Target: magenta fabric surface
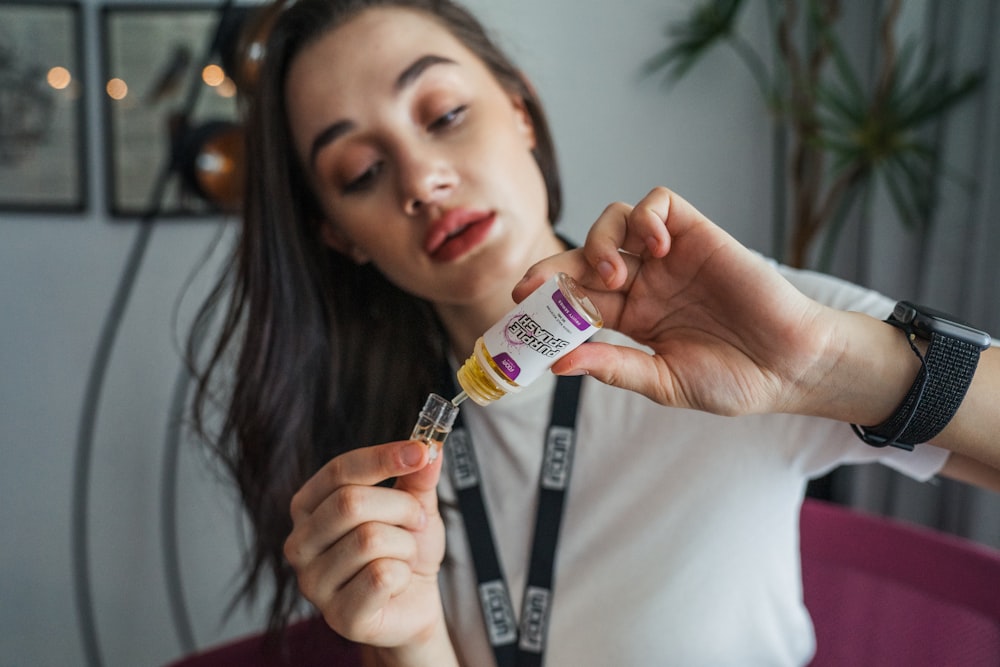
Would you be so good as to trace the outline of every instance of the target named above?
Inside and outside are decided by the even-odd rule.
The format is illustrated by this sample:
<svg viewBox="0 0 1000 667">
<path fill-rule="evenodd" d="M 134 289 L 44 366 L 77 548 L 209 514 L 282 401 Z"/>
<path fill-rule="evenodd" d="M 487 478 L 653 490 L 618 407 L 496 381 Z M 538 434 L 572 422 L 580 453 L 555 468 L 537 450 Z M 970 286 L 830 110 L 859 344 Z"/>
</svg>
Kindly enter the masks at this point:
<svg viewBox="0 0 1000 667">
<path fill-rule="evenodd" d="M 804 598 L 816 628 L 817 652 L 812 665 L 910 665 L 1000 666 L 1000 552 L 960 538 L 902 522 L 864 514 L 849 508 L 808 499 L 802 510 L 801 537 Z"/>
<path fill-rule="evenodd" d="M 912 667 L 951 665 L 997 667 L 1000 663 L 1000 552 L 953 536 L 812 499 L 804 503 L 801 521 L 801 539 L 804 598 L 816 628 L 817 650 L 813 667 L 856 665 L 905 665 Z M 173 662 L 167 667 L 361 667 L 359 647 L 337 635 L 319 618 L 293 624 L 280 639 L 268 641 L 264 635 L 247 637 Z"/>
<path fill-rule="evenodd" d="M 205 650 L 172 663 L 166 667 L 361 667 L 362 663 L 359 647 L 336 634 L 321 619 L 317 618 L 298 622 L 292 625 L 278 638 L 269 638 L 265 635 L 255 635 Z"/>
</svg>

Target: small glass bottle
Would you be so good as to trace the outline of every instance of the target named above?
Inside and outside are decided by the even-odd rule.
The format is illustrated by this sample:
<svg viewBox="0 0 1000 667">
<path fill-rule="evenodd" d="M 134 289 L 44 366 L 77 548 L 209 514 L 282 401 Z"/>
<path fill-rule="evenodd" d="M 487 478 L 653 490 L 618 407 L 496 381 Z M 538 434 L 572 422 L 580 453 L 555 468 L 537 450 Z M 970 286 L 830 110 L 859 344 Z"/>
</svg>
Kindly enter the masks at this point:
<svg viewBox="0 0 1000 667">
<path fill-rule="evenodd" d="M 444 442 L 451 430 L 458 413 L 459 409 L 455 403 L 437 394 L 431 393 L 426 400 L 411 434 L 410 439 L 420 441 L 427 445 L 430 451 L 429 460 L 434 462 L 439 454 Z"/>
<path fill-rule="evenodd" d="M 456 406 L 467 397 L 483 407 L 509 393 L 517 392 L 538 378 L 560 358 L 581 344 L 604 325 L 600 312 L 572 278 L 564 273 L 557 273 L 487 331 L 477 340 L 473 353 L 457 372 L 457 379 L 463 391 L 451 401 Z"/>
</svg>

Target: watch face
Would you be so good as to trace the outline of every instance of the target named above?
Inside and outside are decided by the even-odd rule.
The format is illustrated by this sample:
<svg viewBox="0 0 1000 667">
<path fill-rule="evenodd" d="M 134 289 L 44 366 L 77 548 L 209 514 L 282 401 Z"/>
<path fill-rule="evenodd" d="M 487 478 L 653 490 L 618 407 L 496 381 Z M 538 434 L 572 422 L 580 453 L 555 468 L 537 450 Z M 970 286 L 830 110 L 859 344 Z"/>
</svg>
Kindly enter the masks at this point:
<svg viewBox="0 0 1000 667">
<path fill-rule="evenodd" d="M 911 324 L 915 332 L 923 338 L 930 338 L 933 333 L 950 337 L 976 346 L 983 350 L 991 345 L 991 337 L 986 333 L 976 329 L 952 316 L 930 308 L 905 301 L 896 304 L 892 317 L 905 324 Z"/>
<path fill-rule="evenodd" d="M 892 314 L 892 318 L 904 324 L 910 324 L 913 320 L 919 307 L 907 301 L 900 301 L 895 306 Z"/>
</svg>

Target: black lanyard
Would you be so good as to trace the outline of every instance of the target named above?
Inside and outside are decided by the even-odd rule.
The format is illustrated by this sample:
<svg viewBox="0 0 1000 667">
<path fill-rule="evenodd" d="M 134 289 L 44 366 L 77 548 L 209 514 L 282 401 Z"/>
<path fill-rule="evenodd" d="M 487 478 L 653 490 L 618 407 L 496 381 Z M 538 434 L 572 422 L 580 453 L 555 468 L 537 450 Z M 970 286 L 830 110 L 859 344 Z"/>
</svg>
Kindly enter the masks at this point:
<svg viewBox="0 0 1000 667">
<path fill-rule="evenodd" d="M 507 583 L 500 564 L 480 482 L 481 471 L 476 461 L 470 435 L 459 414 L 452 432 L 446 441 L 448 452 L 445 459 L 456 494 L 470 546 L 477 577 L 478 593 L 489 638 L 498 667 L 538 667 L 542 665 L 553 595 L 553 575 L 556 549 L 573 459 L 576 417 L 582 376 L 560 376 L 557 381 L 549 425 L 547 430 L 539 484 L 539 497 L 531 556 L 519 624 L 515 617 Z"/>
</svg>

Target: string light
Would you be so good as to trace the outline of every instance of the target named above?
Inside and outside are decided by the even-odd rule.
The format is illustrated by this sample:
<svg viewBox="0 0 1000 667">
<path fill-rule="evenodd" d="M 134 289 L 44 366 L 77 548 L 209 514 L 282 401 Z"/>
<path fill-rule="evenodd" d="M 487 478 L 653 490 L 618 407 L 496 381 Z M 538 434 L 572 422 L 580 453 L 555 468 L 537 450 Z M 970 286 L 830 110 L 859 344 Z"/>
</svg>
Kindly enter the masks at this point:
<svg viewBox="0 0 1000 667">
<path fill-rule="evenodd" d="M 108 81 L 105 88 L 107 95 L 111 98 L 119 101 L 125 99 L 128 93 L 128 86 L 123 79 L 115 77 Z"/>
<path fill-rule="evenodd" d="M 50 69 L 46 76 L 46 81 L 53 89 L 60 90 L 66 89 L 72 83 L 72 76 L 67 68 L 59 66 L 55 66 Z"/>
</svg>

